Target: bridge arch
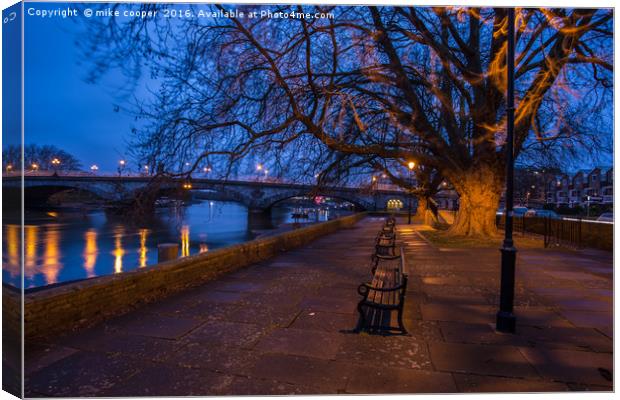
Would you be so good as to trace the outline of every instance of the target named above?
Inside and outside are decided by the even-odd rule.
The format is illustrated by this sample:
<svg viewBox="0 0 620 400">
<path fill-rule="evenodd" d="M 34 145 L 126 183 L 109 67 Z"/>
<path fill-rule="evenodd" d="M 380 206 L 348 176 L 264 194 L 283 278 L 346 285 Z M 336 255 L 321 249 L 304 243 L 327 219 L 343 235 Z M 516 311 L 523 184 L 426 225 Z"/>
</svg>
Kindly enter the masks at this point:
<svg viewBox="0 0 620 400">
<path fill-rule="evenodd" d="M 348 202 L 354 205 L 358 209 L 362 211 L 372 210 L 372 205 L 354 196 L 350 196 L 319 191 L 312 194 L 302 191 L 293 191 L 289 193 L 280 193 L 264 198 L 262 204 L 262 209 L 269 210 L 279 203 L 298 197 L 306 197 L 310 198 L 314 197 L 321 196 Z"/>
</svg>

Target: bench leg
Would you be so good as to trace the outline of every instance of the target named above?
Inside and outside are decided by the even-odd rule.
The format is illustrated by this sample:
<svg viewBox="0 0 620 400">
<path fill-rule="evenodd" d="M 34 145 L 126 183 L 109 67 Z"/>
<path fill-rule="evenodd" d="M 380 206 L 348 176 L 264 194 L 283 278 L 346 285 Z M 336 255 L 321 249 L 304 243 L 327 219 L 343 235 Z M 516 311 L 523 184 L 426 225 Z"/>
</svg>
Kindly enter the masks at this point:
<svg viewBox="0 0 620 400">
<path fill-rule="evenodd" d="M 399 330 L 404 334 L 408 334 L 408 333 L 403 323 L 403 307 L 400 307 L 398 310 L 398 318 L 397 318 L 399 326 Z"/>
<path fill-rule="evenodd" d="M 366 325 L 366 319 L 365 314 L 363 308 L 362 302 L 358 303 L 357 309 L 359 313 L 359 318 L 357 326 L 354 331 L 359 332 L 363 330 Z"/>
</svg>

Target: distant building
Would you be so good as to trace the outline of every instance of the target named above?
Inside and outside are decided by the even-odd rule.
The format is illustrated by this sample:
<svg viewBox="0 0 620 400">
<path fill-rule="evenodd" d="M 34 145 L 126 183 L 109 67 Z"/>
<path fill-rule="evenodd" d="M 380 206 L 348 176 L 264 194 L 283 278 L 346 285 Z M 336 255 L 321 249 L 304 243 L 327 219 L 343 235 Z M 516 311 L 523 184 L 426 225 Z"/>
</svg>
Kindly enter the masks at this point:
<svg viewBox="0 0 620 400">
<path fill-rule="evenodd" d="M 546 203 L 558 206 L 567 206 L 571 207 L 582 206 L 589 204 L 613 204 L 613 167 L 609 166 L 597 166 L 591 169 L 581 169 L 569 175 L 565 174 L 556 176 L 554 182 L 548 182 L 547 189 Z"/>
</svg>

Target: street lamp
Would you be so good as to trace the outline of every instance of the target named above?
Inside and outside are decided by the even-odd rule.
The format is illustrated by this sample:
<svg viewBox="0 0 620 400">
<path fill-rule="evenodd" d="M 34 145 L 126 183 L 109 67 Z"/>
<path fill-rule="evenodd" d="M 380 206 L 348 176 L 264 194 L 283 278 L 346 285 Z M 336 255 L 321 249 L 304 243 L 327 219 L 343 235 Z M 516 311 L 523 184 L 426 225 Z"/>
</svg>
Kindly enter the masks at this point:
<svg viewBox="0 0 620 400">
<path fill-rule="evenodd" d="M 125 166 L 126 162 L 126 161 L 121 159 L 119 162 L 118 173 L 119 173 L 119 177 L 122 176 L 122 172 Z"/>
<path fill-rule="evenodd" d="M 413 177 L 412 179 L 413 170 L 415 166 L 415 162 L 411 161 L 407 164 L 409 171 L 409 181 L 410 189 L 409 187 L 408 218 L 408 224 L 411 224 L 412 216 L 412 207 L 413 187 L 412 189 L 413 183 Z"/>
<path fill-rule="evenodd" d="M 507 13 L 508 24 L 507 47 L 507 105 L 506 109 L 507 115 L 506 157 L 506 165 L 505 236 L 501 250 L 501 275 L 500 298 L 500 307 L 496 317 L 496 329 L 501 332 L 514 333 L 516 329 L 516 318 L 513 313 L 515 275 L 516 253 L 512 237 L 513 229 L 514 159 L 513 141 L 514 137 L 514 52 L 515 46 L 514 35 L 515 17 L 514 8 L 508 8 Z"/>
<path fill-rule="evenodd" d="M 54 172 L 54 176 L 57 176 L 57 173 L 58 167 L 60 164 L 61 163 L 59 159 L 57 158 L 53 158 L 51 162 L 53 166 Z"/>
<path fill-rule="evenodd" d="M 92 165 L 90 168 L 90 169 L 93 173 L 97 173 L 95 172 L 98 171 L 99 167 L 96 165 Z"/>
<path fill-rule="evenodd" d="M 13 167 L 12 166 L 11 164 L 7 164 L 6 167 L 6 171 L 7 173 L 11 172 Z"/>
<path fill-rule="evenodd" d="M 39 167 L 38 164 L 34 163 L 33 164 L 32 162 L 31 167 L 33 171 L 38 171 Z"/>
</svg>

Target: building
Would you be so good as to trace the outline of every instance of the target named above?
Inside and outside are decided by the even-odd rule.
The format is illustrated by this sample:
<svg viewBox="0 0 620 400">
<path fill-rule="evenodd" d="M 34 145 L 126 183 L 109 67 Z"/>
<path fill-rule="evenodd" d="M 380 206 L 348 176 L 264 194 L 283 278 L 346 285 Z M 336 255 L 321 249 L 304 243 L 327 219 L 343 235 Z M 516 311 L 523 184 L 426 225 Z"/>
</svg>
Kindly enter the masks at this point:
<svg viewBox="0 0 620 400">
<path fill-rule="evenodd" d="M 546 199 L 546 204 L 554 204 L 557 206 L 567 206 L 571 207 L 582 206 L 589 204 L 613 204 L 613 167 L 609 166 L 597 166 L 591 169 L 582 169 L 570 174 L 557 175 L 554 181 L 549 183 L 546 187 L 547 192 Z"/>
</svg>

